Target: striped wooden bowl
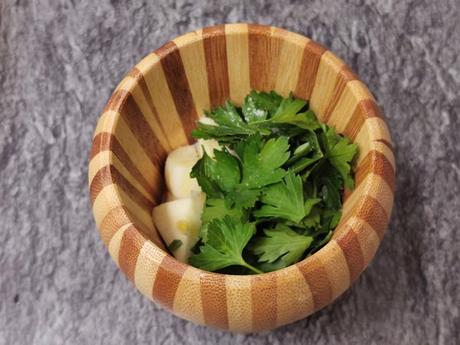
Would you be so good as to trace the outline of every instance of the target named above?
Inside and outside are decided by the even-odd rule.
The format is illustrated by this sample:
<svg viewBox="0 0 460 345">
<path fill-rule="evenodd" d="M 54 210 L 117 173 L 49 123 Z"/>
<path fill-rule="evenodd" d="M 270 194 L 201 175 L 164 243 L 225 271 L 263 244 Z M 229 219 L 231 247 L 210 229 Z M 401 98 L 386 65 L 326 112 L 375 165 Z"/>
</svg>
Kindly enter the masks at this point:
<svg viewBox="0 0 460 345">
<path fill-rule="evenodd" d="M 180 36 L 147 56 L 132 69 L 118 85 L 103 111 L 95 131 L 89 166 L 89 183 L 94 215 L 102 239 L 113 259 L 124 273 L 145 296 L 179 316 L 197 323 L 240 332 L 268 330 L 303 318 L 327 305 L 344 292 L 371 261 L 381 241 L 391 213 L 395 176 L 395 163 L 390 136 L 380 110 L 370 92 L 343 61 L 317 43 L 303 36 L 274 27 L 249 24 L 229 24 L 206 28 Z M 296 97 L 306 99 L 321 121 L 328 123 L 359 145 L 360 151 L 355 167 L 356 187 L 353 192 L 346 192 L 342 219 L 331 241 L 318 252 L 299 263 L 275 272 L 260 275 L 238 276 L 210 273 L 179 262 L 168 254 L 152 222 L 151 209 L 161 201 L 164 188 L 163 165 L 169 151 L 192 142 L 191 131 L 204 110 L 219 105 L 228 99 L 240 104 L 252 88 L 259 90 L 274 90 L 286 97 L 292 91 Z"/>
</svg>

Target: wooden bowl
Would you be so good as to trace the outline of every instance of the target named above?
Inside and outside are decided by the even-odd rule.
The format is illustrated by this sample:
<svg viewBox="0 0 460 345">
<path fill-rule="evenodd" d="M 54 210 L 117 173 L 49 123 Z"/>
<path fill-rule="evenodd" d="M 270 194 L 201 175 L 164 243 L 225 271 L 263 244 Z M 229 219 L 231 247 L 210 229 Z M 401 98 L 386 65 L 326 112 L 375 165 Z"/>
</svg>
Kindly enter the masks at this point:
<svg viewBox="0 0 460 345">
<path fill-rule="evenodd" d="M 197 323 L 240 332 L 267 330 L 304 318 L 327 305 L 343 293 L 371 261 L 381 241 L 391 213 L 395 178 L 395 163 L 390 136 L 382 114 L 371 93 L 343 61 L 317 43 L 301 35 L 274 27 L 250 24 L 228 24 L 205 28 L 180 36 L 145 57 L 122 80 L 107 103 L 95 130 L 89 166 L 89 183 L 94 215 L 102 239 L 114 261 L 139 290 L 150 299 L 179 316 Z M 258 275 L 235 276 L 207 272 L 179 262 L 168 254 L 152 222 L 151 209 L 161 201 L 164 188 L 163 167 L 166 156 L 172 149 L 194 142 L 190 134 L 203 110 L 219 105 L 228 99 L 240 104 L 252 88 L 267 91 L 274 90 L 286 97 L 292 91 L 295 96 L 309 101 L 311 107 L 321 121 L 328 123 L 359 145 L 360 153 L 355 165 L 356 189 L 345 193 L 342 219 L 330 242 L 315 254 L 292 266 L 275 272 Z"/>
</svg>

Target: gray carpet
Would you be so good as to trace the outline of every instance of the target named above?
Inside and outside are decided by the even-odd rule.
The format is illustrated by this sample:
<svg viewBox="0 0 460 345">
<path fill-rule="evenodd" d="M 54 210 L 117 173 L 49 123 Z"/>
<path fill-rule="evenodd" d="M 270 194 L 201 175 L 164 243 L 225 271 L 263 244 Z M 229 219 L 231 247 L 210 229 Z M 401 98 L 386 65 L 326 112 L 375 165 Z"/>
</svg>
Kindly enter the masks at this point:
<svg viewBox="0 0 460 345">
<path fill-rule="evenodd" d="M 353 1 L 341 2 L 320 0 L 311 2 L 253 1 L 245 3 L 230 0 L 216 6 L 205 0 L 147 3 L 112 1 L 0 0 L 0 212 L 0 344 L 268 344 L 459 344 L 460 313 L 460 143 L 460 5 L 459 1 Z M 276 25 L 305 34 L 329 47 L 351 65 L 373 92 L 384 109 L 395 143 L 397 158 L 397 196 L 389 230 L 372 264 L 348 292 L 332 305 L 309 318 L 267 334 L 236 335 L 197 326 L 172 316 L 142 297 L 116 268 L 99 239 L 92 216 L 87 189 L 87 160 L 93 129 L 106 100 L 125 72 L 146 54 L 181 33 L 213 23 L 249 21 Z"/>
</svg>

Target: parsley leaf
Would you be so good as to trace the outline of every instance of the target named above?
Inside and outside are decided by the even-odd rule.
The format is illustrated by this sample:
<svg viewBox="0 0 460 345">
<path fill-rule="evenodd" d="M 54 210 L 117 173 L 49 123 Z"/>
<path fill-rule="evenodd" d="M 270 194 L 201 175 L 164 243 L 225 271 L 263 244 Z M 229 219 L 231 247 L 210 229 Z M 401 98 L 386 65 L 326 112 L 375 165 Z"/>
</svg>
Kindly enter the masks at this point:
<svg viewBox="0 0 460 345">
<path fill-rule="evenodd" d="M 205 153 L 192 169 L 191 177 L 196 177 L 207 198 L 203 213 L 199 240 L 192 250 L 194 254 L 189 260 L 192 265 L 206 270 L 237 274 L 268 272 L 288 266 L 317 251 L 329 241 L 341 218 L 342 194 L 344 187 L 353 188 L 351 163 L 357 152 L 357 146 L 325 124 L 320 123 L 306 101 L 294 98 L 291 94 L 287 99 L 274 92 L 259 92 L 252 90 L 240 108 L 229 102 L 205 114 L 216 124 L 199 123 L 192 135 L 196 138 L 215 139 L 225 147 L 211 158 Z"/>
<path fill-rule="evenodd" d="M 213 165 L 214 178 L 217 183 L 222 191 L 227 192 L 234 189 L 235 186 L 240 182 L 241 176 L 240 169 L 240 165 L 238 159 L 232 155 L 225 149 L 221 150 L 223 151 L 217 150 L 214 151 L 215 161 Z"/>
<path fill-rule="evenodd" d="M 215 219 L 208 224 L 207 240 L 205 244 L 200 247 L 200 253 L 192 255 L 189 259 L 190 264 L 199 268 L 210 271 L 214 271 L 231 266 L 242 266 L 250 270 L 255 273 L 261 273 L 263 272 L 247 263 L 242 255 L 243 250 L 255 233 L 255 227 L 254 223 L 242 223 L 237 219 L 227 216 L 222 219 Z"/>
<path fill-rule="evenodd" d="M 183 243 L 182 241 L 178 239 L 174 239 L 168 246 L 168 250 L 171 252 L 173 252 L 175 251 L 183 245 Z"/>
<path fill-rule="evenodd" d="M 317 138 L 315 132 L 311 131 L 307 131 L 303 138 L 305 141 L 305 143 L 297 148 L 290 160 L 289 159 L 288 164 L 291 163 L 290 167 L 294 172 L 299 173 L 320 160 L 324 157 L 324 156 Z M 301 150 L 302 146 L 308 144 L 309 151 Z"/>
<path fill-rule="evenodd" d="M 245 99 L 242 108 L 243 115 L 248 123 L 256 121 L 264 120 L 268 117 L 276 113 L 283 99 L 282 97 L 273 91 L 269 93 L 265 92 L 259 92 L 252 90 L 249 95 Z"/>
<path fill-rule="evenodd" d="M 311 130 L 315 130 L 321 127 L 314 113 L 310 110 L 298 113 L 306 106 L 306 102 L 302 100 L 290 97 L 283 100 L 280 105 L 277 111 L 271 119 L 272 122 L 277 123 L 281 123 L 294 125 L 304 129 Z"/>
<path fill-rule="evenodd" d="M 338 172 L 332 165 L 326 162 L 314 173 L 315 176 L 313 177 L 315 185 L 319 195 L 324 202 L 326 208 L 337 210 L 341 208 L 341 191 L 343 183 L 341 176 Z"/>
<path fill-rule="evenodd" d="M 303 187 L 301 177 L 289 171 L 282 182 L 269 186 L 265 189 L 260 200 L 265 204 L 258 210 L 254 211 L 254 215 L 257 217 L 275 217 L 290 220 L 296 223 L 300 222 L 306 215 L 306 208 L 304 202 Z"/>
<path fill-rule="evenodd" d="M 252 208 L 255 204 L 259 197 L 260 193 L 260 189 L 246 189 L 241 186 L 237 186 L 237 187 L 226 195 L 226 201 L 229 206 L 238 205 L 244 208 Z"/>
<path fill-rule="evenodd" d="M 207 198 L 206 202 L 205 207 L 201 216 L 202 222 L 206 223 L 211 221 L 215 219 L 219 219 L 223 218 L 228 215 L 234 218 L 241 219 L 247 219 L 246 213 L 242 207 L 227 207 L 226 203 L 224 199 L 211 198 Z"/>
<path fill-rule="evenodd" d="M 351 173 L 351 168 L 350 163 L 357 152 L 358 148 L 356 144 L 350 143 L 348 139 L 336 134 L 335 129 L 328 127 L 322 137 L 322 140 L 328 160 L 338 171 L 342 177 L 346 188 L 353 188 L 354 182 Z"/>
<path fill-rule="evenodd" d="M 312 243 L 314 237 L 301 235 L 287 226 L 280 223 L 273 229 L 265 229 L 264 232 L 265 236 L 261 237 L 256 237 L 250 248 L 255 255 L 259 256 L 258 261 L 272 263 L 279 259 L 284 267 L 286 267 L 298 261 L 309 247 Z"/>
<path fill-rule="evenodd" d="M 288 160 L 290 155 L 288 137 L 273 138 L 263 143 L 260 136 L 256 135 L 248 138 L 247 141 L 238 144 L 236 150 L 242 162 L 242 186 L 249 189 L 256 189 L 278 182 L 285 176 L 286 171 L 280 167 Z"/>
<path fill-rule="evenodd" d="M 239 219 L 243 221 L 247 221 L 248 217 L 248 212 L 240 206 L 228 207 L 226 201 L 227 200 L 215 198 L 207 198 L 206 201 L 205 206 L 201 215 L 202 225 L 200 231 L 200 238 L 205 242 L 207 241 L 208 225 L 212 220 L 217 219 L 222 219 L 227 215 L 233 217 L 231 218 Z"/>
<path fill-rule="evenodd" d="M 202 189 L 208 196 L 213 197 L 221 197 L 222 195 L 217 181 L 213 178 L 216 174 L 216 167 L 215 163 L 207 154 L 204 149 L 203 156 L 192 168 L 190 175 L 191 178 L 196 178 L 198 183 Z"/>
<path fill-rule="evenodd" d="M 247 136 L 259 133 L 266 135 L 270 134 L 270 131 L 260 126 L 253 126 L 245 122 L 235 106 L 231 102 L 227 101 L 223 107 L 219 107 L 210 112 L 205 112 L 206 116 L 214 120 L 217 125 L 211 125 L 198 122 L 197 127 L 192 133 L 192 136 L 196 138 L 209 139 L 216 139 L 222 143 L 228 143 L 237 142 Z"/>
</svg>

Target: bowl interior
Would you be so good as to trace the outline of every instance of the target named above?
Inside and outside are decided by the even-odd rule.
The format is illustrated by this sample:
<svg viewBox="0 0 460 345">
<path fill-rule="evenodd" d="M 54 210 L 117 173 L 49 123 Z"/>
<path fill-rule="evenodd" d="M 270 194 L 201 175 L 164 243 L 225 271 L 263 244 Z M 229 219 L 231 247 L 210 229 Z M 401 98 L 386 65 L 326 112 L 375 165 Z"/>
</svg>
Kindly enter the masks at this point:
<svg viewBox="0 0 460 345">
<path fill-rule="evenodd" d="M 168 285 L 162 286 L 159 292 L 136 274 L 154 274 L 136 271 L 149 269 L 141 265 L 157 261 L 170 260 L 168 269 L 182 273 L 189 268 L 171 259 L 164 259 L 164 246 L 152 223 L 151 209 L 162 200 L 164 185 L 162 175 L 165 158 L 171 150 L 192 142 L 191 132 L 204 110 L 220 105 L 228 99 L 240 104 L 251 89 L 267 91 L 274 90 L 286 97 L 292 91 L 295 96 L 309 101 L 311 107 L 321 121 L 329 124 L 359 145 L 359 156 L 355 163 L 356 188 L 352 191 L 346 191 L 342 219 L 330 243 L 313 256 L 296 265 L 308 282 L 308 274 L 312 274 L 310 290 L 312 303 L 310 312 L 328 303 L 345 290 L 371 260 L 383 235 L 392 208 L 395 168 L 391 140 L 380 110 L 369 91 L 344 62 L 320 45 L 305 37 L 282 29 L 259 25 L 231 24 L 207 28 L 178 37 L 147 56 L 130 71 L 117 87 L 104 110 L 95 133 L 89 169 L 90 188 L 96 222 L 104 242 L 117 263 L 139 289 L 168 308 L 175 309 L 169 293 Z M 280 316 L 279 310 L 275 321 L 263 317 L 260 325 L 253 320 L 250 326 L 243 322 L 233 327 L 217 316 L 211 321 L 203 319 L 202 323 L 235 329 L 263 329 L 286 323 L 304 316 L 309 311 L 297 312 L 299 308 L 293 305 L 293 310 Z M 306 273 L 314 260 L 322 263 L 324 267 Z M 174 312 L 194 320 L 190 307 L 184 307 L 186 311 Z M 169 275 L 164 284 L 176 284 Z M 149 255 L 142 255 L 141 250 L 149 251 Z M 247 284 L 247 277 L 238 280 Z M 194 268 L 193 274 L 203 274 Z M 322 276 L 326 277 L 327 283 L 321 282 Z M 147 241 L 152 245 L 145 250 Z M 268 315 L 271 311 L 261 310 Z"/>
</svg>

